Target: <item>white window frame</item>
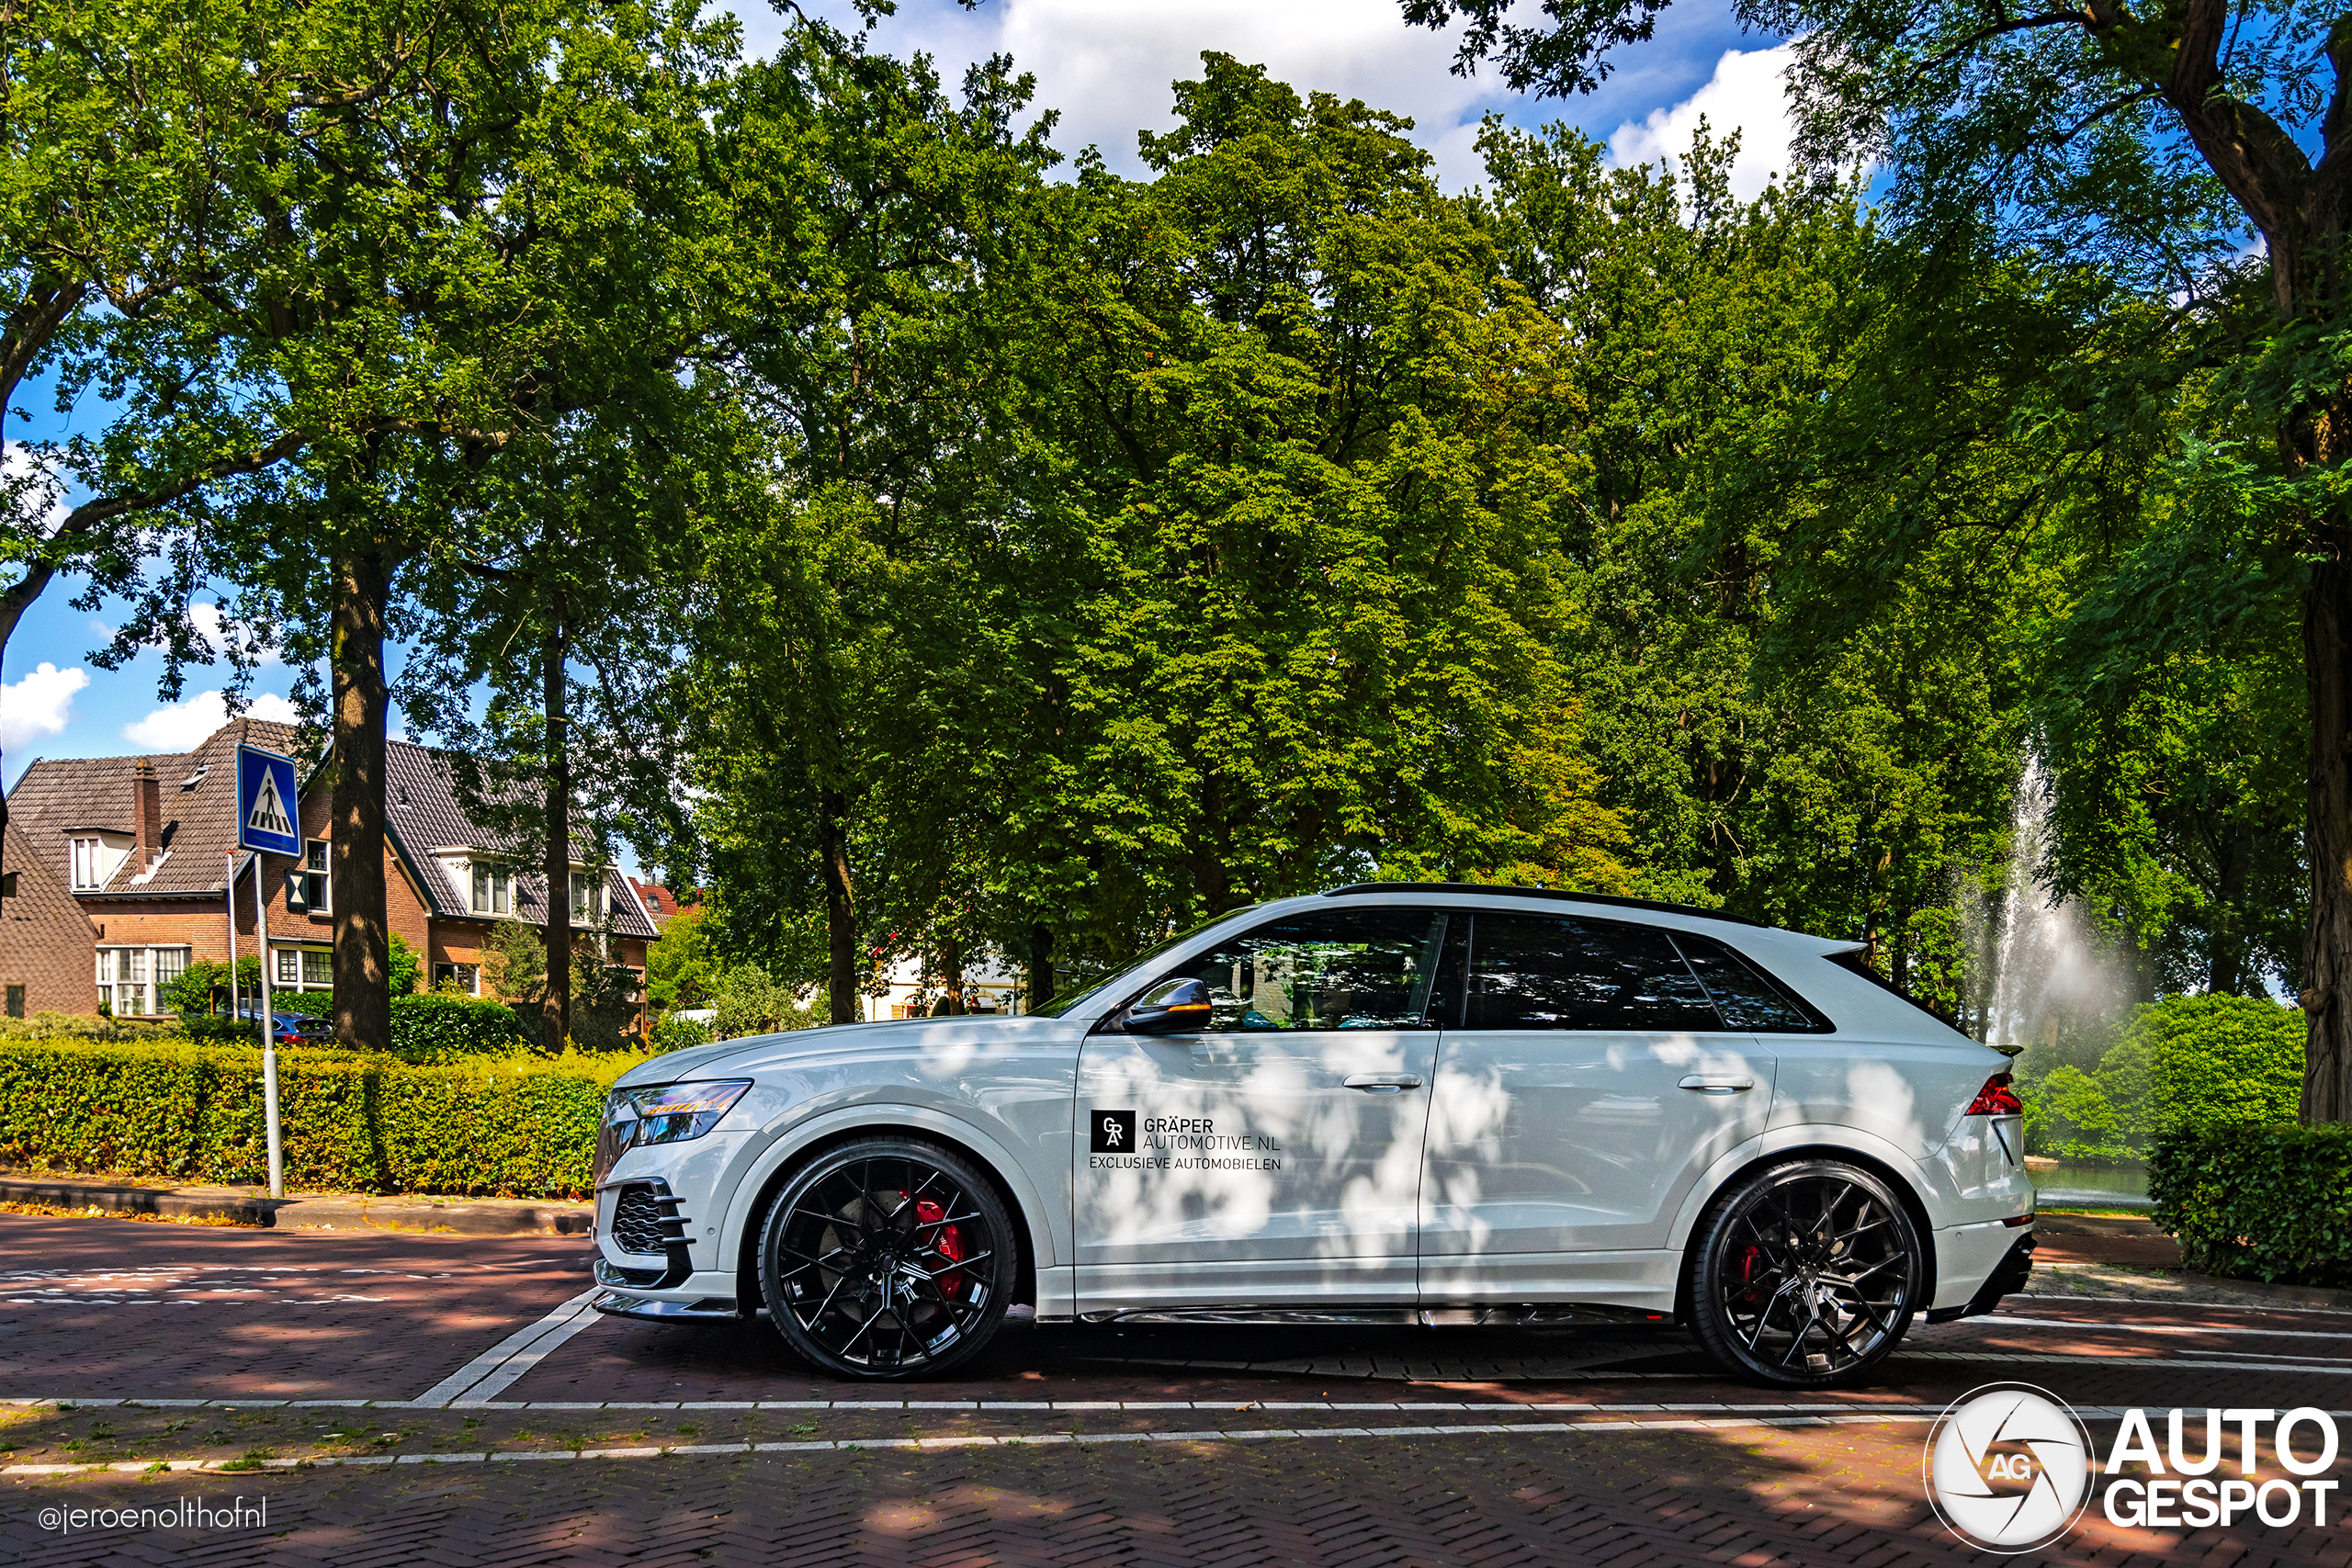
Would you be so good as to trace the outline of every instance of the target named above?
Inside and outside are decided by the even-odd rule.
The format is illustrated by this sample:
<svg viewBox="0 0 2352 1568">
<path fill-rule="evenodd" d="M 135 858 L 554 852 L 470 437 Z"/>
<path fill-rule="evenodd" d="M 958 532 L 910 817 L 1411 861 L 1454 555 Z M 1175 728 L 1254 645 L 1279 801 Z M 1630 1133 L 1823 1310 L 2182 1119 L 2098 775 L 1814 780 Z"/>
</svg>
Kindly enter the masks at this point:
<svg viewBox="0 0 2352 1568">
<path fill-rule="evenodd" d="M 186 970 L 192 958 L 192 949 L 185 943 L 153 945 L 108 944 L 95 949 L 95 982 L 100 1000 L 118 1017 L 156 1016 L 162 1012 L 161 990 Z"/>
<path fill-rule="evenodd" d="M 514 910 L 512 870 L 501 864 L 475 862 L 469 867 L 469 906 L 472 913 L 494 918 L 513 915 Z"/>
<path fill-rule="evenodd" d="M 605 882 L 601 874 L 574 870 L 570 874 L 571 902 L 570 922 L 576 927 L 592 928 L 598 924 L 606 900 Z"/>
<path fill-rule="evenodd" d="M 71 885 L 74 891 L 93 891 L 103 887 L 106 879 L 103 861 L 105 845 L 102 839 L 96 837 L 76 837 L 71 840 Z"/>
<path fill-rule="evenodd" d="M 432 985 L 436 990 L 446 971 L 449 978 L 464 977 L 469 981 L 469 995 L 481 996 L 481 966 L 477 964 L 464 964 L 449 962 L 436 962 L 432 966 L 433 978 Z"/>
<path fill-rule="evenodd" d="M 305 840 L 305 853 L 302 864 L 296 874 L 301 883 L 303 906 L 311 915 L 332 913 L 332 891 L 328 840 L 320 839 Z"/>
</svg>

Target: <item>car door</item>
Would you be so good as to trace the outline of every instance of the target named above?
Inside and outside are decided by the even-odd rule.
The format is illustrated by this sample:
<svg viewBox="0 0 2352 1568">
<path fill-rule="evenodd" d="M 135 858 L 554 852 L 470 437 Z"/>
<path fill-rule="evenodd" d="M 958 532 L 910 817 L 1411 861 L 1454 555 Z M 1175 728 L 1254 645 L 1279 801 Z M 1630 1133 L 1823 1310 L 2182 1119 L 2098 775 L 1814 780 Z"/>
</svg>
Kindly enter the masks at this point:
<svg viewBox="0 0 2352 1568">
<path fill-rule="evenodd" d="M 1363 907 L 1278 918 L 1155 977 L 1154 987 L 1184 976 L 1203 981 L 1214 1005 L 1200 1033 L 1157 1035 L 1122 1032 L 1114 1012 L 1081 1048 L 1072 1171 L 1080 1312 L 1276 1303 L 1413 1303 L 1418 1289 L 1415 1235 L 1423 1134 L 1438 1037 L 1426 1014 L 1446 916 L 1430 908 Z"/>
<path fill-rule="evenodd" d="M 1447 1020 L 1434 1082 L 1419 1216 L 1423 1303 L 1588 1301 L 1671 1304 L 1675 1274 L 1667 1235 L 1684 1197 L 1708 1166 L 1727 1150 L 1762 1132 L 1770 1105 L 1775 1061 L 1745 1029 L 1727 1028 L 1710 991 L 1666 928 L 1586 918 L 1479 911 L 1466 934 L 1466 995 L 1459 1021 Z"/>
</svg>

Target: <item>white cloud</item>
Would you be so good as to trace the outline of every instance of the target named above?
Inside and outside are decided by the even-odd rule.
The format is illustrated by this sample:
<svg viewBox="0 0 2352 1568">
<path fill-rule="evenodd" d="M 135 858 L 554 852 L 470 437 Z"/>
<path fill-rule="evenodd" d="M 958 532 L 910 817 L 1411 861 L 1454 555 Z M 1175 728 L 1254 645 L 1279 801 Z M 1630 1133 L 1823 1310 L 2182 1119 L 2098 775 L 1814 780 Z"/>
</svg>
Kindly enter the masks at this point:
<svg viewBox="0 0 2352 1568">
<path fill-rule="evenodd" d="M 123 737 L 144 750 L 184 751 L 191 750 L 230 720 L 223 691 L 205 691 L 182 702 L 158 707 L 142 719 L 123 727 Z M 301 715 L 287 698 L 267 694 L 253 699 L 244 716 L 284 723 L 299 723 Z"/>
<path fill-rule="evenodd" d="M 931 52 L 949 90 L 958 86 L 965 63 L 1001 51 L 1038 77 L 1034 107 L 1062 111 L 1054 143 L 1067 153 L 1098 144 L 1112 169 L 1133 177 L 1145 173 L 1136 153 L 1136 130 L 1172 128 L 1172 81 L 1200 78 L 1202 51 L 1214 50 L 1258 65 L 1301 92 L 1325 90 L 1416 119 L 1415 141 L 1437 155 L 1441 176 L 1451 188 L 1465 185 L 1484 173 L 1471 142 L 1480 107 L 1504 101 L 1500 84 L 1487 73 L 1467 79 L 1451 75 L 1455 35 L 1407 25 L 1397 0 L 993 0 L 973 14 L 938 4 L 907 6 L 876 29 L 876 47 L 893 53 Z M 767 6 L 739 3 L 747 50 L 767 53 L 781 36 L 781 22 Z M 837 25 L 854 27 L 842 5 Z"/>
<path fill-rule="evenodd" d="M 1730 181 L 1733 195 L 1750 201 L 1762 192 L 1771 175 L 1790 171 L 1794 129 L 1783 75 L 1794 60 L 1793 46 L 1783 45 L 1770 50 L 1724 51 L 1711 80 L 1687 99 L 1652 111 L 1643 121 L 1625 121 L 1611 135 L 1608 145 L 1611 163 L 1621 167 L 1668 161 L 1679 172 L 1701 118 L 1707 119 L 1711 135 L 1720 139 L 1737 129 L 1742 141 Z"/>
<path fill-rule="evenodd" d="M 13 753 L 37 739 L 61 734 L 70 721 L 73 697 L 90 683 L 90 674 L 79 666 L 62 671 L 51 662 L 42 662 L 15 683 L 0 686 L 0 749 Z"/>
</svg>

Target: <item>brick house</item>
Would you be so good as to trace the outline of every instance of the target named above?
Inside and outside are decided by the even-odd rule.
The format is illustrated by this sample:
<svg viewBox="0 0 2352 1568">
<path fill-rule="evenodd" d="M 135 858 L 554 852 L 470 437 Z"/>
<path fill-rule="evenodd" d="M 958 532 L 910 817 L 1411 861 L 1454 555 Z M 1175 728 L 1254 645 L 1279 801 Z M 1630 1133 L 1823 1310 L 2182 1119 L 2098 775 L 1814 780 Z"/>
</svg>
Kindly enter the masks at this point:
<svg viewBox="0 0 2352 1568">
<path fill-rule="evenodd" d="M 235 749 L 242 743 L 286 753 L 295 741 L 292 727 L 243 718 L 222 727 L 189 754 L 34 761 L 9 794 L 4 870 L 17 875 L 17 895 L 0 907 L 0 987 L 11 1012 L 93 1012 L 102 1002 L 120 1018 L 162 1014 L 162 988 L 194 962 L 223 962 L 231 952 L 229 909 L 224 889 L 235 840 Z M 539 920 L 545 888 L 459 808 L 447 769 L 428 749 L 394 741 L 388 745 L 386 878 L 388 926 L 421 955 L 427 986 L 446 979 L 474 994 L 494 994 L 481 974 L 482 946 L 499 919 Z M 331 989 L 332 897 L 326 852 L 330 804 L 319 766 L 305 780 L 299 813 L 306 847 L 302 857 L 261 856 L 272 983 L 299 1011 L 299 992 Z M 583 865 L 573 875 L 574 926 L 584 948 L 609 930 L 612 960 L 643 974 L 645 944 L 660 933 L 617 870 L 595 876 Z M 241 958 L 256 953 L 252 853 L 235 852 L 235 951 Z"/>
</svg>

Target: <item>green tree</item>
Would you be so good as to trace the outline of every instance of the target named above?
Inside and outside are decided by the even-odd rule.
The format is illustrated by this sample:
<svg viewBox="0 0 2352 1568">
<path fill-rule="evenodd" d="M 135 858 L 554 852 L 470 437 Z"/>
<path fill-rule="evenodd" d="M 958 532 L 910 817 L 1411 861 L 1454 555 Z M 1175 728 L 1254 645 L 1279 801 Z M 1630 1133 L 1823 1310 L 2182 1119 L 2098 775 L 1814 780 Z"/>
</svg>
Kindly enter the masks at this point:
<svg viewBox="0 0 2352 1568">
<path fill-rule="evenodd" d="M 1992 247 L 2110 269 L 2200 340 L 2177 364 L 2220 366 L 2256 429 L 2189 447 L 2183 463 L 2204 479 L 2210 501 L 2114 558 L 2144 662 L 2206 647 L 2215 634 L 2282 605 L 2298 617 L 2306 686 L 2304 845 L 2312 881 L 2301 983 L 2309 1032 L 2301 1114 L 2309 1122 L 2352 1120 L 2352 513 L 2335 476 L 2352 447 L 2352 378 L 2342 367 L 2352 275 L 2343 264 L 2352 197 L 2343 141 L 2352 123 L 2352 29 L 2329 8 L 2204 0 L 2018 13 L 1969 0 L 1911 6 L 1883 0 L 1743 0 L 1734 10 L 1745 23 L 1801 39 L 1792 81 L 1804 146 L 1817 164 L 1877 154 L 1890 163 L 1892 220 L 1936 250 Z M 1458 66 L 1493 54 L 1513 85 L 1562 93 L 1596 86 L 1615 47 L 1648 38 L 1664 0 L 1546 0 L 1544 24 L 1511 19 L 1507 0 L 1404 0 L 1408 19 L 1432 26 L 1465 21 Z M 2009 537 L 2041 516 L 2030 506 L 2001 531 Z M 2067 463 L 2026 471 L 2064 483 Z"/>
</svg>

